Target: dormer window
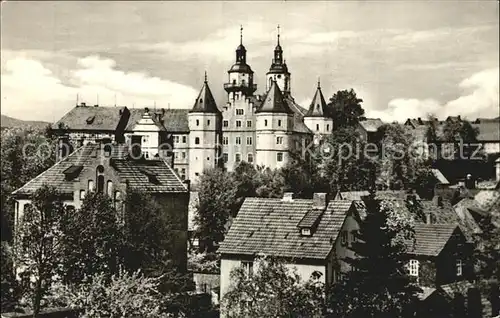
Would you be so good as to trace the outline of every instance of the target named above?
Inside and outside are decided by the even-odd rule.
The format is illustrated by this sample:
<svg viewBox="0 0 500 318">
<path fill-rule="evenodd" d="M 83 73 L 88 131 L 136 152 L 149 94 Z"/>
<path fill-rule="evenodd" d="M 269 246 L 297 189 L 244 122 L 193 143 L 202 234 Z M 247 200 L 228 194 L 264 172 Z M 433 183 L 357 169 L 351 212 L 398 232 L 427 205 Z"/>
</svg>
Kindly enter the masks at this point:
<svg viewBox="0 0 500 318">
<path fill-rule="evenodd" d="M 63 171 L 64 176 L 65 174 L 65 178 L 67 181 L 71 181 L 74 179 L 79 175 L 83 168 L 83 166 L 81 165 L 71 165 L 70 167 Z"/>
<path fill-rule="evenodd" d="M 301 231 L 301 235 L 304 236 L 311 236 L 311 229 L 309 228 L 302 228 Z"/>
<path fill-rule="evenodd" d="M 91 116 L 86 119 L 86 123 L 90 125 L 91 124 L 94 122 L 95 118 L 95 116 Z"/>
</svg>

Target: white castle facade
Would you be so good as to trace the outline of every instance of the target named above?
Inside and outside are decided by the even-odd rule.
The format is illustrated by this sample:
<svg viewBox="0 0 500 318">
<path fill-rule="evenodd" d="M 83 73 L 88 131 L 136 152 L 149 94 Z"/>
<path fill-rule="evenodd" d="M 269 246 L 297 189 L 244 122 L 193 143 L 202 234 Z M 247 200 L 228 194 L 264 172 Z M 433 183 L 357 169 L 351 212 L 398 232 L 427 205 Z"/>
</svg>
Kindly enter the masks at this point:
<svg viewBox="0 0 500 318">
<path fill-rule="evenodd" d="M 257 86 L 254 82 L 254 73 L 247 61 L 247 52 L 240 37 L 240 44 L 236 50 L 236 60 L 228 72 L 228 81 L 223 85 L 228 99 L 225 105 L 217 105 L 210 88 L 205 74 L 205 81 L 191 109 L 129 109 L 125 107 L 116 107 L 88 106 L 83 103 L 75 107 L 53 126 L 54 130 L 67 137 L 77 144 L 106 140 L 117 143 L 139 144 L 145 159 L 165 155 L 173 147 L 172 165 L 182 179 L 188 179 L 195 183 L 204 170 L 218 166 L 231 170 L 242 161 L 274 169 L 285 166 L 290 160 L 290 154 L 312 141 L 315 135 L 329 134 L 333 127 L 332 119 L 327 116 L 328 109 L 319 84 L 307 110 L 294 102 L 291 87 L 291 76 L 286 63 L 278 34 L 277 43 L 270 68 L 266 74 L 265 93 L 261 95 L 256 94 Z"/>
</svg>

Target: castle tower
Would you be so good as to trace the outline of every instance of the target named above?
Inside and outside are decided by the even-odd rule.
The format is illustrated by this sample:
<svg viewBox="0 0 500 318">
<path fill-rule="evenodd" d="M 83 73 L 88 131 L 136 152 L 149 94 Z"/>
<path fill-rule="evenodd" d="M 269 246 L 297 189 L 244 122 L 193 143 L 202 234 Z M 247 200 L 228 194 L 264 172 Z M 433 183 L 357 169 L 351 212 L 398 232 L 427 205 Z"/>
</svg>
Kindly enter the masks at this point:
<svg viewBox="0 0 500 318">
<path fill-rule="evenodd" d="M 268 91 L 273 83 L 271 82 L 276 82 L 280 88 L 283 94 L 287 95 L 291 93 L 290 82 L 291 76 L 289 72 L 287 67 L 286 62 L 283 58 L 283 52 L 282 48 L 280 44 L 280 28 L 278 24 L 277 47 L 276 45 L 274 52 L 274 57 L 271 66 L 269 70 L 266 74 L 266 87 Z"/>
<path fill-rule="evenodd" d="M 318 85 L 315 93 L 311 103 L 307 112 L 304 117 L 304 122 L 307 127 L 315 134 L 320 135 L 330 134 L 333 127 L 333 119 L 328 116 L 328 112 L 327 105 L 321 90 L 320 82 L 318 79 Z"/>
<path fill-rule="evenodd" d="M 257 85 L 253 83 L 253 72 L 251 68 L 246 62 L 246 49 L 242 43 L 242 33 L 243 29 L 241 26 L 240 31 L 240 44 L 236 50 L 236 59 L 235 63 L 228 72 L 228 83 L 224 83 L 224 88 L 228 94 L 228 102 L 230 102 L 239 99 L 243 99 L 243 97 L 251 96 L 257 90 Z"/>
<path fill-rule="evenodd" d="M 270 88 L 266 95 L 262 105 L 256 112 L 256 133 L 257 137 L 256 144 L 256 165 L 263 165 L 272 169 L 284 167 L 290 159 L 290 150 L 293 146 L 293 141 L 292 136 L 294 121 L 293 112 L 285 101 L 282 93 L 276 81 L 272 80 Z"/>
<path fill-rule="evenodd" d="M 205 79 L 204 83 L 192 109 L 188 113 L 188 123 L 190 132 L 189 137 L 189 156 L 190 160 L 189 173 L 189 178 L 193 185 L 197 183 L 199 177 L 205 169 L 212 168 L 220 166 L 220 149 L 222 134 L 221 113 L 217 106 L 214 98 L 208 85 L 207 77 L 205 72 Z"/>
</svg>

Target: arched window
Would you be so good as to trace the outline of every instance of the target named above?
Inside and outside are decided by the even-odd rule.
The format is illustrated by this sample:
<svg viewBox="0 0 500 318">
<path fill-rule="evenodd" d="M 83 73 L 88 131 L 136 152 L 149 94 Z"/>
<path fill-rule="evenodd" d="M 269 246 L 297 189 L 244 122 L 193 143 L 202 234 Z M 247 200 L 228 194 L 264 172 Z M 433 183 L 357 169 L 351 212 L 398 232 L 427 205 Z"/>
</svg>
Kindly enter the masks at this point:
<svg viewBox="0 0 500 318">
<path fill-rule="evenodd" d="M 88 183 L 88 188 L 89 192 L 91 192 L 95 190 L 94 182 L 93 180 L 89 180 Z"/>
<path fill-rule="evenodd" d="M 112 196 L 113 194 L 113 182 L 110 180 L 108 180 L 107 183 L 107 195 Z"/>
<path fill-rule="evenodd" d="M 195 143 L 196 145 L 200 144 L 200 138 L 198 137 L 195 138 Z"/>
<path fill-rule="evenodd" d="M 96 178 L 97 180 L 97 192 L 102 193 L 104 192 L 104 182 L 105 184 L 104 177 L 104 167 L 101 165 L 99 165 L 96 170 L 97 174 Z"/>
</svg>

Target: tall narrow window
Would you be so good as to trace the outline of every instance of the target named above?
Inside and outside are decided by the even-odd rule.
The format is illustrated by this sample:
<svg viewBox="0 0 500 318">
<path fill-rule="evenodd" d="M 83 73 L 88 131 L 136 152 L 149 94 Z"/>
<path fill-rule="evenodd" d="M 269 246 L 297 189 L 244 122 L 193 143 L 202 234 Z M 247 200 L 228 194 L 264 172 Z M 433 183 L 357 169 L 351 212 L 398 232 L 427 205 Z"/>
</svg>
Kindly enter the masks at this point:
<svg viewBox="0 0 500 318">
<path fill-rule="evenodd" d="M 348 244 L 348 232 L 344 230 L 344 231 L 341 232 L 341 246 L 347 246 Z"/>
<path fill-rule="evenodd" d="M 195 138 L 195 143 L 196 145 L 200 144 L 200 138 L 198 137 Z"/>
<path fill-rule="evenodd" d="M 252 145 L 252 137 L 247 137 L 246 141 L 247 145 Z"/>
<path fill-rule="evenodd" d="M 90 192 L 95 191 L 95 187 L 94 182 L 93 180 L 89 180 L 88 183 L 88 191 Z"/>
<path fill-rule="evenodd" d="M 457 259 L 456 262 L 456 275 L 458 276 L 462 276 L 463 268 L 462 260 L 461 259 Z"/>
<path fill-rule="evenodd" d="M 108 180 L 107 183 L 107 195 L 112 196 L 113 194 L 113 182 L 110 180 Z"/>
<path fill-rule="evenodd" d="M 96 170 L 97 176 L 97 192 L 102 193 L 104 192 L 104 182 L 105 184 L 104 175 L 104 167 L 101 165 L 99 165 Z"/>
<path fill-rule="evenodd" d="M 320 130 L 320 126 L 318 123 L 316 126 L 316 130 L 319 131 Z"/>
<path fill-rule="evenodd" d="M 228 122 L 229 124 L 228 120 L 224 120 L 223 123 L 223 127 L 228 127 Z"/>
<path fill-rule="evenodd" d="M 253 155 L 252 153 L 248 153 L 247 158 L 247 162 L 249 163 L 253 163 Z"/>
<path fill-rule="evenodd" d="M 330 126 L 328 123 L 326 126 L 326 131 L 329 131 L 330 130 Z"/>
<path fill-rule="evenodd" d="M 264 121 L 264 126 L 266 126 L 267 128 L 268 123 L 267 119 L 265 120 Z"/>
<path fill-rule="evenodd" d="M 80 200 L 83 200 L 85 197 L 86 191 L 84 190 L 80 190 L 80 195 L 79 196 Z"/>
<path fill-rule="evenodd" d="M 253 262 L 249 261 L 242 261 L 242 266 L 247 277 L 251 277 L 253 274 Z"/>
<path fill-rule="evenodd" d="M 207 126 L 210 126 L 210 120 L 207 120 Z"/>
<path fill-rule="evenodd" d="M 197 118 L 196 122 L 196 126 L 199 126 L 199 120 Z"/>
<path fill-rule="evenodd" d="M 277 162 L 282 162 L 283 160 L 283 154 L 282 152 L 278 152 L 277 155 Z"/>
<path fill-rule="evenodd" d="M 228 162 L 228 153 L 223 153 L 223 162 L 226 163 Z"/>
<path fill-rule="evenodd" d="M 236 123 L 236 127 L 242 127 L 242 122 L 239 120 L 237 120 Z"/>
<path fill-rule="evenodd" d="M 252 127 L 252 121 L 247 121 L 247 126 L 248 128 Z"/>
<path fill-rule="evenodd" d="M 280 120 L 278 120 L 278 127 L 281 127 L 282 123 L 282 121 Z"/>
<path fill-rule="evenodd" d="M 237 153 L 236 155 L 235 153 L 235 162 L 238 163 L 241 161 L 241 154 Z"/>
<path fill-rule="evenodd" d="M 419 261 L 414 259 L 411 259 L 409 262 L 408 268 L 409 270 L 409 275 L 412 276 L 418 277 L 419 273 Z"/>
<path fill-rule="evenodd" d="M 237 145 L 241 145 L 241 137 L 236 137 L 236 140 L 235 141 Z"/>
<path fill-rule="evenodd" d="M 228 138 L 229 137 L 225 136 L 223 138 L 223 145 L 228 145 Z"/>
</svg>

